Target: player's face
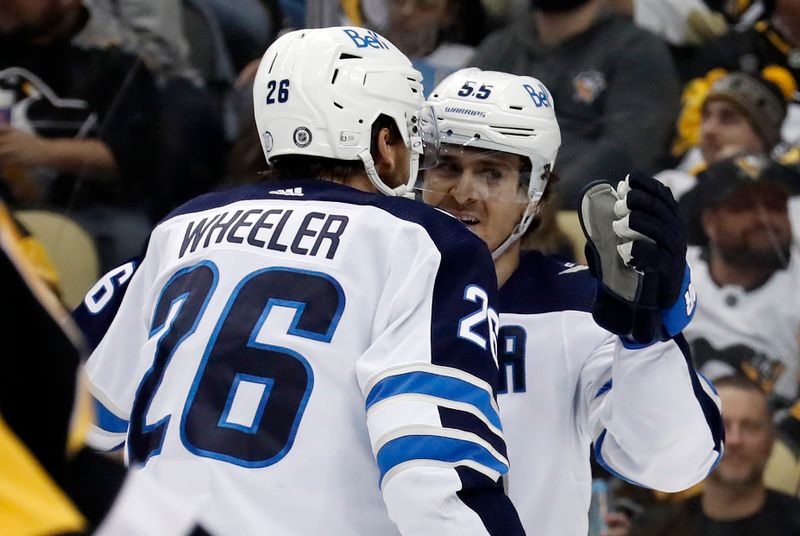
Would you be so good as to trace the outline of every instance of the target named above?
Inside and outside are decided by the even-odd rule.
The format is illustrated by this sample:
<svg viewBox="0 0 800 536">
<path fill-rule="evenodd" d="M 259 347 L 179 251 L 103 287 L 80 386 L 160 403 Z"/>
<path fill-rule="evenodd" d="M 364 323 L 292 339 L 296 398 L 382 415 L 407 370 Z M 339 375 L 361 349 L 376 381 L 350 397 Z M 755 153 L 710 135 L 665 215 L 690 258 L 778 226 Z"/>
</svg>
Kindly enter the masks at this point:
<svg viewBox="0 0 800 536">
<path fill-rule="evenodd" d="M 527 205 L 526 189 L 520 184 L 520 172 L 522 159 L 519 155 L 473 148 L 458 148 L 458 150 L 444 150 L 440 152 L 438 164 L 425 172 L 423 183 L 423 200 L 428 204 L 443 209 L 457 218 L 487 243 L 490 250 L 495 250 L 511 233 L 520 220 Z"/>
<path fill-rule="evenodd" d="M 706 162 L 711 163 L 726 157 L 745 152 L 763 152 L 766 148 L 745 116 L 729 103 L 723 100 L 711 100 L 705 104 L 702 112 L 699 147 Z"/>
<path fill-rule="evenodd" d="M 787 209 L 787 194 L 772 184 L 754 188 L 743 188 L 726 198 L 722 204 L 715 208 L 705 211 L 703 215 L 703 224 L 713 251 L 730 265 L 775 270 L 782 268 L 789 258 L 792 239 L 792 231 Z"/>
<path fill-rule="evenodd" d="M 765 465 L 771 453 L 774 437 L 765 397 L 759 392 L 728 386 L 718 390 L 723 409 L 722 413 L 726 438 L 724 454 L 719 464 L 709 478 L 725 484 L 737 486 L 750 486 L 758 484 L 762 477 Z"/>
</svg>

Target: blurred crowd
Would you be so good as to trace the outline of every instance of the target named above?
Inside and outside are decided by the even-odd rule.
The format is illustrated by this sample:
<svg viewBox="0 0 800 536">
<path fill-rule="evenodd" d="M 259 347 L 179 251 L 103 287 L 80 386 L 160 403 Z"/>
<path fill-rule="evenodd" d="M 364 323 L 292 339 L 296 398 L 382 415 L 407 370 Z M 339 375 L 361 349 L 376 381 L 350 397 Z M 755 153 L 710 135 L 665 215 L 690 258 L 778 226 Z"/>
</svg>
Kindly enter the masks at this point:
<svg viewBox="0 0 800 536">
<path fill-rule="evenodd" d="M 800 258 L 795 241 L 800 225 L 800 0 L 285 0 L 3 0 L 0 9 L 0 195 L 17 232 L 37 234 L 25 218 L 36 212 L 52 212 L 77 224 L 89 236 L 97 256 L 92 279 L 140 253 L 153 226 L 176 206 L 200 193 L 258 180 L 266 167 L 252 115 L 252 86 L 258 59 L 275 37 L 290 29 L 351 24 L 378 30 L 409 56 L 424 75 L 426 93 L 453 71 L 468 66 L 538 77 L 552 92 L 563 141 L 555 166 L 559 179 L 528 247 L 579 258 L 581 245 L 570 242 L 569 222 L 583 186 L 596 179 L 619 180 L 634 168 L 655 176 L 672 189 L 687 224 L 690 262 L 699 299 L 696 317 L 685 332 L 699 370 L 714 380 L 723 402 L 727 438 L 723 460 L 702 485 L 677 495 L 654 494 L 617 480 L 598 469 L 597 478 L 608 484 L 603 505 L 628 521 L 607 527 L 605 514 L 592 526 L 597 534 L 800 534 Z M 57 292 L 70 284 L 37 248 L 23 251 Z"/>
</svg>

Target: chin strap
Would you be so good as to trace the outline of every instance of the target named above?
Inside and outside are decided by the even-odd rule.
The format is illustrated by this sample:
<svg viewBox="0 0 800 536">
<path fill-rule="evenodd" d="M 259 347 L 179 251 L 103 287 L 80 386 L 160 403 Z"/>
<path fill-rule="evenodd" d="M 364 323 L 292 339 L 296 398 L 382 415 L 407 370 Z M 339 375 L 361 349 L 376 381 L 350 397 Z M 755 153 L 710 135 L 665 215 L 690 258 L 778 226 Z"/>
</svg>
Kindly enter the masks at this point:
<svg viewBox="0 0 800 536">
<path fill-rule="evenodd" d="M 419 155 L 413 152 L 411 157 L 409 169 L 409 176 L 406 182 L 395 188 L 389 187 L 379 176 L 373 159 L 368 149 L 358 155 L 364 164 L 367 175 L 373 185 L 384 195 L 404 197 L 412 199 L 414 198 L 413 186 L 419 169 Z"/>
<path fill-rule="evenodd" d="M 510 246 L 524 235 L 538 212 L 541 195 L 539 195 L 534 199 L 530 200 L 520 221 L 514 228 L 509 236 L 496 248 L 492 252 L 492 259 L 497 260 Z"/>
</svg>

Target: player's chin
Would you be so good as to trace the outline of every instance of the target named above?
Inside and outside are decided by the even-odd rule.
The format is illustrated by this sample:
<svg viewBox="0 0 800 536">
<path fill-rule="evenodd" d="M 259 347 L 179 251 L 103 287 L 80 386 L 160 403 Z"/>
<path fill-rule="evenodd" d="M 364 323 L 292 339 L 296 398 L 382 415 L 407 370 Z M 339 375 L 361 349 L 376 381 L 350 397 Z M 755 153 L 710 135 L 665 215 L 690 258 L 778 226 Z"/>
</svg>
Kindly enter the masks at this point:
<svg viewBox="0 0 800 536">
<path fill-rule="evenodd" d="M 717 477 L 722 481 L 732 485 L 739 484 L 741 485 L 749 483 L 759 476 L 760 474 L 751 462 L 739 461 L 729 461 L 726 465 L 723 459 L 717 470 Z"/>
<path fill-rule="evenodd" d="M 483 222 L 472 224 L 465 224 L 465 226 L 482 240 L 486 243 L 487 247 L 492 251 L 498 247 L 500 242 L 492 237 L 491 233 L 487 226 Z"/>
</svg>

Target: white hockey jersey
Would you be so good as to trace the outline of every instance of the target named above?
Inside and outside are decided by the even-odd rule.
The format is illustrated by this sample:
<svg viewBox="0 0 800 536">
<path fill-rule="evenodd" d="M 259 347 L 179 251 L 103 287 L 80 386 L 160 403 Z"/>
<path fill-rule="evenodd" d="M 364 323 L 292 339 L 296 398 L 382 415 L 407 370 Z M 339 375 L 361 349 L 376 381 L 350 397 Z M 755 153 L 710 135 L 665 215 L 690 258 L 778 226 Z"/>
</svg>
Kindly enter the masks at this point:
<svg viewBox="0 0 800 536">
<path fill-rule="evenodd" d="M 711 385 L 695 373 L 684 341 L 679 338 L 638 350 L 624 348 L 619 338 L 596 325 L 590 313 L 597 285 L 586 268 L 532 252 L 523 255 L 520 266 L 500 290 L 499 306 L 501 327 L 498 348 L 501 375 L 498 400 L 510 459 L 509 492 L 528 534 L 585 536 L 588 529 L 588 512 L 591 495 L 590 449 L 593 442 L 595 457 L 607 470 L 628 481 L 663 491 L 680 491 L 702 480 L 715 465 L 722 450 L 722 426 L 718 399 Z"/>
<path fill-rule="evenodd" d="M 749 290 L 733 285 L 718 286 L 711 278 L 707 261 L 703 257 L 703 248 L 690 246 L 686 255 L 693 269 L 693 282 L 697 291 L 698 303 L 694 319 L 685 331 L 686 338 L 691 343 L 699 369 L 714 377 L 739 371 L 747 373 L 766 387 L 773 387 L 776 394 L 790 402 L 797 398 L 800 369 L 800 348 L 797 343 L 800 332 L 800 268 L 799 251 L 794 250 L 788 267 L 773 274 L 767 282 L 755 289 Z"/>
<path fill-rule="evenodd" d="M 254 185 L 199 198 L 176 210 L 154 229 L 142 265 L 114 271 L 91 290 L 76 317 L 98 343 L 86 367 L 102 416 L 93 433 L 93 443 L 110 449 L 125 440 L 127 461 L 194 504 L 201 525 L 215 535 L 273 534 L 278 535 L 387 535 L 392 534 L 447 535 L 522 534 L 519 520 L 499 481 L 508 466 L 494 392 L 496 380 L 496 315 L 489 307 L 496 293 L 491 259 L 483 243 L 450 217 L 413 201 L 364 193 L 328 182 L 295 181 L 278 185 Z M 120 306 L 105 334 L 103 318 Z"/>
</svg>

